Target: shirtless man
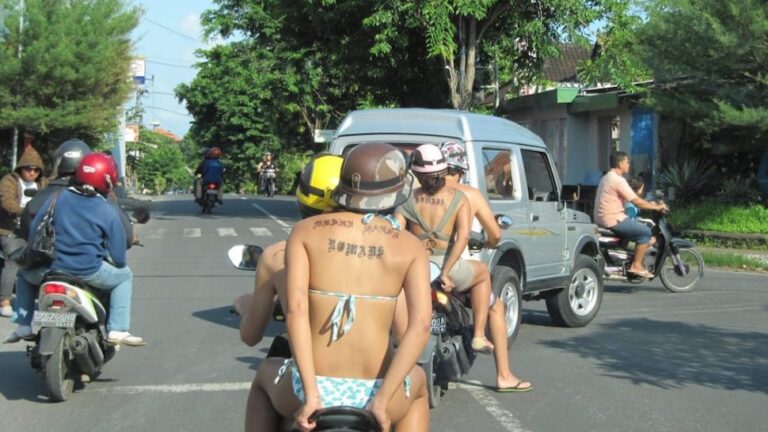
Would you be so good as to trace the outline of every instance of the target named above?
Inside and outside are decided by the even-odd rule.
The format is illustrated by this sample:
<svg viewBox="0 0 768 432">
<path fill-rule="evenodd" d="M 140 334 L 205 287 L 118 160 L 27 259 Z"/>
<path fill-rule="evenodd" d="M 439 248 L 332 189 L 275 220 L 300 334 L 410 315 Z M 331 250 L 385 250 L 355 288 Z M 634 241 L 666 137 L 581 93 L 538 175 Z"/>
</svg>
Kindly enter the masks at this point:
<svg viewBox="0 0 768 432">
<path fill-rule="evenodd" d="M 275 430 L 279 416 L 289 417 L 295 414 L 296 426 L 303 431 L 312 430 L 316 425 L 308 417 L 323 406 L 348 405 L 370 410 L 385 431 L 394 423 L 397 431 L 427 431 L 429 420 L 428 398 L 423 370 L 415 365 L 430 333 L 431 303 L 427 258 L 418 239 L 399 229 L 390 212 L 409 197 L 410 185 L 404 158 L 396 148 L 385 143 L 360 144 L 345 156 L 340 183 L 333 196 L 342 211 L 310 217 L 296 224 L 288 240 L 285 259 L 287 272 L 287 323 L 294 359 L 286 361 L 270 358 L 261 363 L 257 376 L 257 386 L 252 393 L 256 407 L 253 417 L 256 430 Z M 407 328 L 396 353 L 390 349 L 389 334 L 397 297 L 403 289 L 410 314 Z"/>
<path fill-rule="evenodd" d="M 484 195 L 477 188 L 461 183 L 461 178 L 469 168 L 467 161 L 465 148 L 460 143 L 449 141 L 441 144 L 441 150 L 446 159 L 448 170 L 446 178 L 446 185 L 461 190 L 469 201 L 471 216 L 478 220 L 486 234 L 485 248 L 495 248 L 500 240 L 501 232 L 493 213 Z M 520 379 L 512 373 L 509 364 L 509 359 L 505 304 L 497 300 L 490 309 L 489 322 L 490 338 L 495 347 L 494 352 L 494 357 L 497 373 L 496 380 L 497 392 L 524 392 L 532 389 L 532 383 Z M 469 260 L 473 265 L 476 271 L 488 270 L 481 261 Z"/>
<path fill-rule="evenodd" d="M 259 260 L 256 271 L 255 285 L 253 293 L 245 294 L 237 298 L 234 304 L 235 310 L 241 315 L 240 334 L 241 340 L 249 346 L 254 346 L 261 341 L 272 314 L 276 297 L 283 306 L 287 304 L 286 288 L 285 255 L 286 242 L 282 241 L 266 247 Z M 297 194 L 299 210 L 303 218 L 305 218 L 331 210 L 336 206 L 330 198 L 330 193 L 338 184 L 342 161 L 341 157 L 328 154 L 323 154 L 314 158 L 301 174 Z M 245 418 L 245 432 L 259 430 L 253 416 L 257 409 L 254 393 L 258 382 L 254 379 L 248 399 Z"/>
</svg>

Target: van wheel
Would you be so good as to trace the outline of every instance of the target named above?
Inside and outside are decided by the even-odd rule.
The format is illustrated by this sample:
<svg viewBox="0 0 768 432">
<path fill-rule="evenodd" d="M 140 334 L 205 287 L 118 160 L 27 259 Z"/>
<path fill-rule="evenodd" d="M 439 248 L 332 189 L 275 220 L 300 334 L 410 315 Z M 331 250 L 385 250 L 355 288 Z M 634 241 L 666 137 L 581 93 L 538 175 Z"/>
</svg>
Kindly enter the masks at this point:
<svg viewBox="0 0 768 432">
<path fill-rule="evenodd" d="M 499 265 L 494 268 L 492 275 L 492 290 L 498 301 L 501 301 L 505 307 L 505 319 L 507 328 L 508 346 L 511 347 L 519 332 L 522 320 L 522 292 L 520 279 L 516 272 L 513 268 Z"/>
<path fill-rule="evenodd" d="M 600 307 L 603 294 L 603 281 L 599 267 L 596 261 L 589 256 L 581 254 L 576 259 L 571 275 L 571 280 L 569 286 L 561 291 L 556 295 L 546 300 L 547 310 L 552 320 L 559 325 L 569 327 L 583 327 L 593 320 Z"/>
</svg>

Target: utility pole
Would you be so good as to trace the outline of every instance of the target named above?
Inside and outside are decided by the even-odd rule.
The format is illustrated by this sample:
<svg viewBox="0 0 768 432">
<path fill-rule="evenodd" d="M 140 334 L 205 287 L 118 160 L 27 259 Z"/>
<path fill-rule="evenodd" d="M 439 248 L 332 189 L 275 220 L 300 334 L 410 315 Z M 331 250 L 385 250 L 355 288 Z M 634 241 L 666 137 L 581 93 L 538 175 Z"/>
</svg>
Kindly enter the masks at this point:
<svg viewBox="0 0 768 432">
<path fill-rule="evenodd" d="M 14 126 L 13 131 L 12 145 L 11 158 L 11 169 L 14 170 L 16 166 L 18 151 L 18 147 L 19 133 L 18 126 Z M 25 8 L 24 0 L 20 0 L 20 7 L 19 30 L 18 58 L 21 59 L 22 53 L 22 44 L 21 39 L 23 31 L 24 12 Z"/>
</svg>

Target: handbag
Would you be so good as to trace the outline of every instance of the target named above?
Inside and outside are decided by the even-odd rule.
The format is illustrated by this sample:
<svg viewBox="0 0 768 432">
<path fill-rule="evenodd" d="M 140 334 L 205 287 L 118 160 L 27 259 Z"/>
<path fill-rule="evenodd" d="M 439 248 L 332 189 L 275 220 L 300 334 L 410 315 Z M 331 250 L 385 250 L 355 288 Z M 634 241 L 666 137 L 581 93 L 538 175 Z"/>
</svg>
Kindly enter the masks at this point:
<svg viewBox="0 0 768 432">
<path fill-rule="evenodd" d="M 20 266 L 27 269 L 49 266 L 55 258 L 55 231 L 53 223 L 54 219 L 55 209 L 58 194 L 55 194 L 45 213 L 42 220 L 35 231 L 22 252 L 18 260 Z"/>
</svg>

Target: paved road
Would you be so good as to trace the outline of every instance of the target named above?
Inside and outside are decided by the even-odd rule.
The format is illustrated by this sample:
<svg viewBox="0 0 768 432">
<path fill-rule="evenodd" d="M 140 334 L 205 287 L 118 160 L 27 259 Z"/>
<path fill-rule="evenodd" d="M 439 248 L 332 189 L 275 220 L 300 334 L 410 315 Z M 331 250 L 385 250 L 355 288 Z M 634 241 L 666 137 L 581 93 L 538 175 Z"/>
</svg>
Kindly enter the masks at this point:
<svg viewBox="0 0 768 432">
<path fill-rule="evenodd" d="M 485 431 L 719 431 L 723 430 L 766 431 L 768 422 L 768 284 L 767 276 L 709 271 L 695 292 L 683 295 L 668 294 L 656 282 L 647 286 L 608 285 L 601 312 L 591 325 L 582 329 L 553 328 L 541 302 L 527 302 L 523 328 L 513 350 L 514 371 L 535 383 L 535 391 L 525 394 L 496 394 L 482 385 L 493 384 L 493 364 L 489 356 L 479 359 L 467 380 L 448 392 L 432 415 L 432 430 L 459 431 L 481 428 Z M 293 200 L 231 197 L 211 215 L 202 215 L 186 196 L 158 199 L 151 223 L 138 228 L 146 247 L 128 252 L 135 275 L 133 331 L 149 340 L 146 348 L 124 348 L 95 383 L 91 383 L 63 404 L 48 404 L 41 378 L 29 367 L 22 344 L 0 345 L 0 421 L 4 431 L 97 430 L 122 431 L 221 431 L 240 430 L 247 389 L 271 339 L 253 349 L 240 344 L 236 330 L 239 321 L 228 312 L 234 297 L 251 289 L 252 274 L 230 268 L 225 253 L 232 244 L 247 243 L 264 245 L 286 238 L 286 231 L 298 218 Z M 0 323 L 0 335 L 5 336 L 13 327 L 5 318 Z"/>
</svg>

